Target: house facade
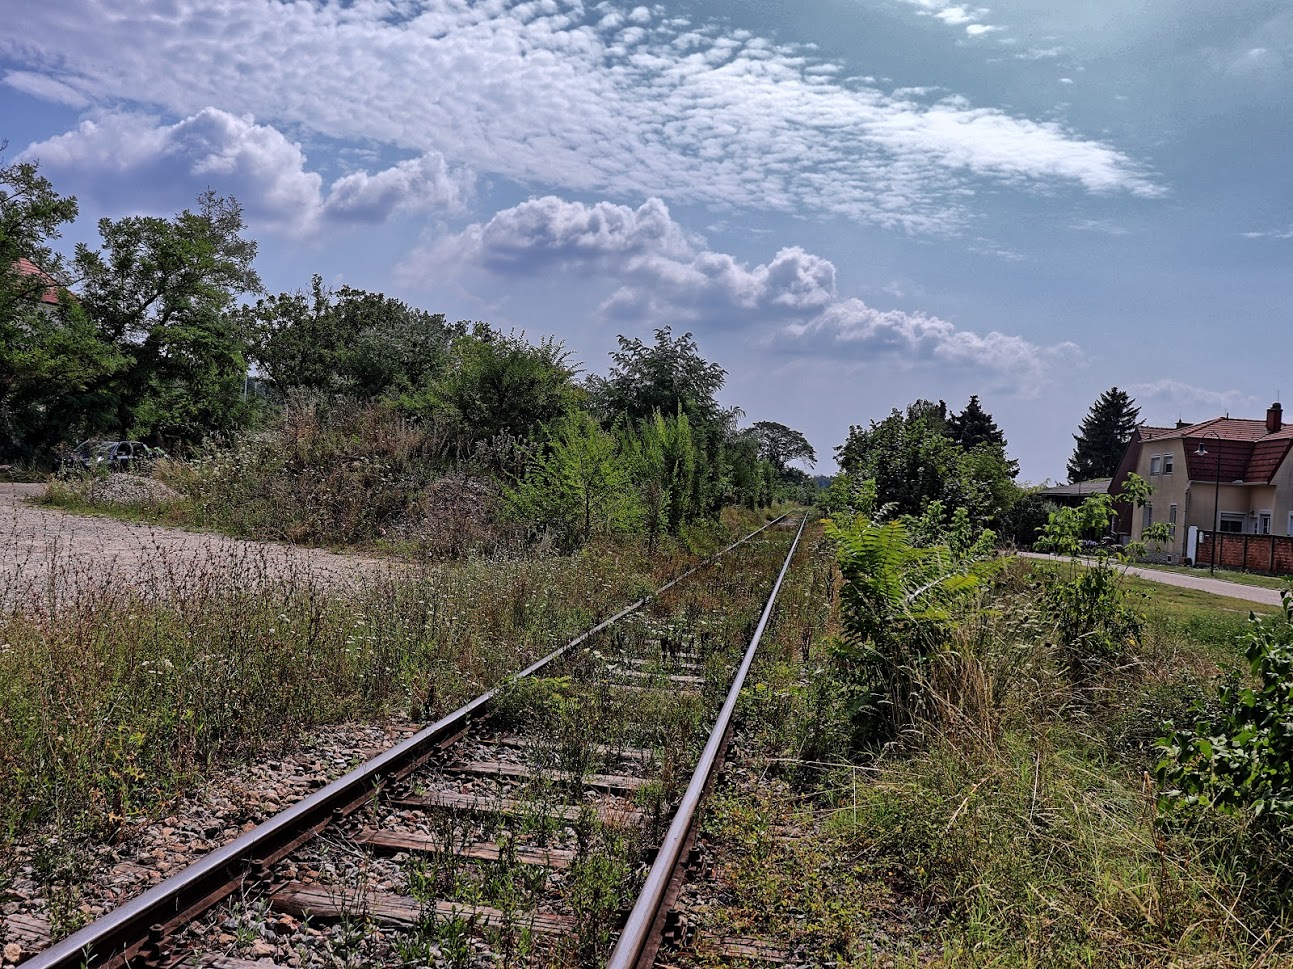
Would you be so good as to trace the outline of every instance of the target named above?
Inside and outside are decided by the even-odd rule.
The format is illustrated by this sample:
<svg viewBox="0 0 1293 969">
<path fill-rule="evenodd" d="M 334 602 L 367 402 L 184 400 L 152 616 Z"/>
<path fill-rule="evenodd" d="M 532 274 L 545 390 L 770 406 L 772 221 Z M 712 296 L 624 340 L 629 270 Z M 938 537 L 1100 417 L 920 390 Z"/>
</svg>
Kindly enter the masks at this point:
<svg viewBox="0 0 1293 969">
<path fill-rule="evenodd" d="M 1293 536 L 1293 462 L 1287 458 L 1293 445 L 1293 426 L 1283 423 L 1281 404 L 1274 403 L 1263 420 L 1221 417 L 1198 423 L 1169 428 L 1142 426 L 1135 430 L 1108 491 L 1117 497 L 1131 472 L 1143 477 L 1153 487 L 1152 501 L 1137 510 L 1121 505 L 1115 529 L 1123 541 L 1139 538 L 1147 525 L 1161 522 L 1170 525 L 1172 540 L 1158 552 L 1174 563 L 1195 556 L 1189 540 L 1192 525 L 1209 536 L 1215 527 L 1222 535 Z"/>
</svg>

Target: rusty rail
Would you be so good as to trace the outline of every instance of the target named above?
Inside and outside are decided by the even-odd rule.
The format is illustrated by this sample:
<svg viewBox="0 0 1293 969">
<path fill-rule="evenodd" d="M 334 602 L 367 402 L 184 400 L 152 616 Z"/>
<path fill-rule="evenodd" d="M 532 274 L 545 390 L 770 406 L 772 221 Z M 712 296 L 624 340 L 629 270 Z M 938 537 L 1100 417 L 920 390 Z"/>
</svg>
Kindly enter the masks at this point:
<svg viewBox="0 0 1293 969">
<path fill-rule="evenodd" d="M 807 521 L 805 515 L 770 594 L 760 619 L 696 769 L 653 863 L 641 893 L 628 918 L 607 964 L 607 969 L 646 969 L 653 964 L 662 939 L 665 921 L 681 883 L 681 863 L 695 840 L 698 807 L 722 763 L 731 737 L 733 713 L 741 690 L 768 622 L 779 591 Z"/>
<path fill-rule="evenodd" d="M 165 938 L 239 889 L 245 882 L 261 877 L 268 868 L 336 820 L 347 817 L 378 794 L 383 784 L 406 777 L 461 734 L 473 719 L 484 714 L 503 686 L 537 673 L 596 634 L 639 609 L 680 582 L 786 518 L 784 514 L 743 537 L 588 630 L 467 704 L 162 882 L 70 936 L 21 963 L 24 969 L 114 969 L 134 961 L 155 964 Z"/>
</svg>

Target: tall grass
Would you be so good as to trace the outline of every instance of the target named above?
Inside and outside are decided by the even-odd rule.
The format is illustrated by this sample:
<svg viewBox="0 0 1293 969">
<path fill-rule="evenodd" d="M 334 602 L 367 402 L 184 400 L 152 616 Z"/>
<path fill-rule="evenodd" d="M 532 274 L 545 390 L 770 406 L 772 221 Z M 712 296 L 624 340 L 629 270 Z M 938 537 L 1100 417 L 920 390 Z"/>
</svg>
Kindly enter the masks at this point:
<svg viewBox="0 0 1293 969">
<path fill-rule="evenodd" d="M 708 827 L 720 853 L 714 864 L 736 874 L 721 914 L 709 916 L 717 934 L 764 938 L 812 964 L 1004 967 L 1177 966 L 1280 966 L 1293 964 L 1293 908 L 1270 886 L 1289 869 L 1287 856 L 1237 818 L 1214 818 L 1193 826 L 1163 825 L 1151 776 L 1163 720 L 1179 715 L 1242 661 L 1233 636 L 1243 629 L 1243 610 L 1215 597 L 1180 599 L 1175 591 L 1149 587 L 1134 604 L 1147 617 L 1143 637 L 1124 659 L 1077 683 L 1056 643 L 1056 625 L 1027 565 L 1005 568 L 977 601 L 961 609 L 950 638 L 919 672 L 920 716 L 910 730 L 888 747 L 852 750 L 847 695 L 831 669 L 830 616 L 813 616 L 816 637 L 806 662 L 764 666 L 743 707 L 746 719 L 742 749 L 763 759 L 745 768 L 761 782 L 723 799 Z M 779 643 L 783 661 L 794 657 L 799 633 Z M 774 824 L 800 829 L 798 838 L 770 837 Z M 678 965 L 707 965 L 703 958 L 682 958 Z"/>
<path fill-rule="evenodd" d="M 532 556 L 370 572 L 350 581 L 309 572 L 301 565 L 227 545 L 197 562 L 131 577 L 48 551 L 56 558 L 44 588 L 32 590 L 17 567 L 0 581 L 0 825 L 11 836 L 41 819 L 65 827 L 105 830 L 181 791 L 213 761 L 249 756 L 292 740 L 301 729 L 318 724 L 398 713 L 427 718 L 446 712 L 695 560 L 678 549 L 649 556 L 633 545 L 591 546 L 572 556 Z M 727 537 L 719 529 L 695 537 L 703 553 Z"/>
</svg>

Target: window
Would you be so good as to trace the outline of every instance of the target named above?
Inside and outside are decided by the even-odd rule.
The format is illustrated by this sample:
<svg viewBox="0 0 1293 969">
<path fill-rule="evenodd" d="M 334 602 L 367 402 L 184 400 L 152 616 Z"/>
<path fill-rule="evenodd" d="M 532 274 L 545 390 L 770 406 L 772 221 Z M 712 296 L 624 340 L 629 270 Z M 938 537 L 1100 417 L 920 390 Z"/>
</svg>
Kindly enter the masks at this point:
<svg viewBox="0 0 1293 969">
<path fill-rule="evenodd" d="M 1168 521 L 1169 527 L 1169 532 L 1174 538 L 1175 532 L 1175 526 L 1177 522 L 1177 518 L 1178 508 L 1177 504 L 1174 503 L 1169 505 Z"/>
<path fill-rule="evenodd" d="M 1256 533 L 1262 535 L 1271 535 L 1271 530 L 1272 516 L 1270 512 L 1259 512 Z"/>
<path fill-rule="evenodd" d="M 1152 476 L 1162 474 L 1162 456 L 1156 455 L 1151 457 L 1150 466 L 1150 475 Z"/>
<path fill-rule="evenodd" d="M 1220 516 L 1220 525 L 1219 530 L 1224 533 L 1233 533 L 1238 534 L 1243 532 L 1246 516 L 1242 513 L 1222 512 Z"/>
<path fill-rule="evenodd" d="M 1174 467 L 1174 454 L 1167 454 L 1163 456 L 1163 474 L 1172 474 Z"/>
<path fill-rule="evenodd" d="M 1153 505 L 1147 502 L 1143 507 L 1143 514 L 1142 529 L 1148 529 L 1153 523 Z"/>
</svg>

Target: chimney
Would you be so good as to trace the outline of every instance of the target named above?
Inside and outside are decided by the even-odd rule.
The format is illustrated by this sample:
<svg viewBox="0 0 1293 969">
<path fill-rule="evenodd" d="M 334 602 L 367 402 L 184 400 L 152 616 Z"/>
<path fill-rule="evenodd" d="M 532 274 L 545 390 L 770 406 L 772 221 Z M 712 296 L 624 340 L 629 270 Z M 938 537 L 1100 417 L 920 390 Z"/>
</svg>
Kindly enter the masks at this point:
<svg viewBox="0 0 1293 969">
<path fill-rule="evenodd" d="M 1273 434 L 1281 430 L 1282 426 L 1282 405 L 1278 402 L 1274 402 L 1268 410 L 1266 416 L 1266 428 L 1268 433 Z"/>
</svg>

